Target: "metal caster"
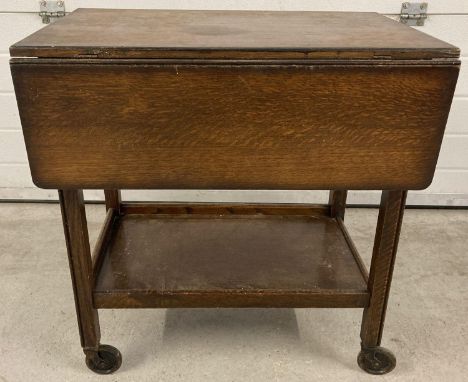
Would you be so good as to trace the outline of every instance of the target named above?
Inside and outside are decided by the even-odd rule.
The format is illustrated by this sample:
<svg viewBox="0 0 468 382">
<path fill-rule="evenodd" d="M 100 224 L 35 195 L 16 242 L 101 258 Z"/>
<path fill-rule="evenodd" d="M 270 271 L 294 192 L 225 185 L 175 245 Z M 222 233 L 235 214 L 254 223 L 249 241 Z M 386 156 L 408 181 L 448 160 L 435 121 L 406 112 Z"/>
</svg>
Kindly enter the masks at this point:
<svg viewBox="0 0 468 382">
<path fill-rule="evenodd" d="M 394 355 L 388 350 L 382 347 L 377 346 L 375 347 L 363 347 L 358 356 L 357 361 L 360 368 L 369 374 L 380 375 L 388 373 L 394 369 L 396 365 L 396 359 Z"/>
<path fill-rule="evenodd" d="M 122 362 L 122 358 L 121 354 L 118 349 L 112 346 L 108 345 L 99 345 L 98 351 L 90 352 L 86 355 L 86 364 L 89 369 L 96 373 L 101 374 L 110 374 L 114 372 L 120 368 Z"/>
</svg>

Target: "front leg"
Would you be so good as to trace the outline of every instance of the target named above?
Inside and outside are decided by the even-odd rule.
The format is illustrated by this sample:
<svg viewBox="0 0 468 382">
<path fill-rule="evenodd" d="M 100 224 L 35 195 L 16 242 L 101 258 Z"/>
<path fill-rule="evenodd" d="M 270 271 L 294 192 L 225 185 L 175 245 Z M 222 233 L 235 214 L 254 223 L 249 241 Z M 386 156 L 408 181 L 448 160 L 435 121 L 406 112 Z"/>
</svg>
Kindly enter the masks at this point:
<svg viewBox="0 0 468 382">
<path fill-rule="evenodd" d="M 86 217 L 82 190 L 59 190 L 59 195 L 66 243 L 75 301 L 81 345 L 86 356 L 86 364 L 92 370 L 101 374 L 108 374 L 118 369 L 121 363 L 121 356 L 118 350 L 108 345 L 100 345 L 100 330 L 98 313 L 93 304 L 92 291 L 92 264 Z"/>
<path fill-rule="evenodd" d="M 390 372 L 396 366 L 396 359 L 390 351 L 380 347 L 387 305 L 401 226 L 407 192 L 402 190 L 383 191 L 382 195 L 369 277 L 368 286 L 371 296 L 369 305 L 364 311 L 361 329 L 361 343 L 362 349 L 358 357 L 358 364 L 365 371 L 372 374 L 384 374 Z"/>
</svg>

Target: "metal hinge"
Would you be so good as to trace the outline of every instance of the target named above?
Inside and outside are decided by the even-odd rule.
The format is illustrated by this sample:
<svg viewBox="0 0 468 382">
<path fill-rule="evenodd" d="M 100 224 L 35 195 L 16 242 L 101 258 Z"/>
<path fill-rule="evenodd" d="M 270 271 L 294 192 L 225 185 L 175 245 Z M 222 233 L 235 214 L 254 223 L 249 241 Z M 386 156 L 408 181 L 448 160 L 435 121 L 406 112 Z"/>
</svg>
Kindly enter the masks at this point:
<svg viewBox="0 0 468 382">
<path fill-rule="evenodd" d="M 49 24 L 52 18 L 62 17 L 65 16 L 65 2 L 62 0 L 54 1 L 44 0 L 39 1 L 40 6 L 40 10 L 39 14 L 42 18 L 42 22 L 45 24 Z"/>
<path fill-rule="evenodd" d="M 400 22 L 410 26 L 423 26 L 424 22 L 427 17 L 427 13 L 428 3 L 424 2 L 425 3 L 419 3 L 403 2 L 400 15 Z"/>
</svg>

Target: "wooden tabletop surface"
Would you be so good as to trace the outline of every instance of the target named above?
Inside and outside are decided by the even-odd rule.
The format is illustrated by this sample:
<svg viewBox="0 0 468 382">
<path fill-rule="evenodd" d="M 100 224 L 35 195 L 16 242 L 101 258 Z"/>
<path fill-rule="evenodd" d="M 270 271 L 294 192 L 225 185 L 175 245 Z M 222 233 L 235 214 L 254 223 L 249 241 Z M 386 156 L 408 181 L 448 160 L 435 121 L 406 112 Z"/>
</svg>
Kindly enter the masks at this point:
<svg viewBox="0 0 468 382">
<path fill-rule="evenodd" d="M 377 13 L 329 12 L 219 11 L 137 10 L 92 9 L 78 9 L 10 47 L 11 56 L 21 57 L 127 58 L 151 58 L 280 59 L 388 59 L 454 58 L 459 56 L 459 50 L 453 46 Z"/>
</svg>

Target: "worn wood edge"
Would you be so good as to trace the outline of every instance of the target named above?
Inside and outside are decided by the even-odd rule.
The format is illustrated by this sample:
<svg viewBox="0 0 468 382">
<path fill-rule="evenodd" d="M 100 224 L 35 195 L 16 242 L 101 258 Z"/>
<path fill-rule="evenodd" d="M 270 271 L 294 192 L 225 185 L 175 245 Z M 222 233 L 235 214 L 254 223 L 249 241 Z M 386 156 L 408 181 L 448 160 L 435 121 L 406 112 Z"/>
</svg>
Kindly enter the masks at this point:
<svg viewBox="0 0 468 382">
<path fill-rule="evenodd" d="M 174 58 L 181 59 L 185 58 L 226 59 L 357 59 L 379 59 L 383 58 L 391 60 L 398 59 L 422 59 L 457 58 L 460 54 L 460 49 L 456 47 L 450 48 L 420 48 L 416 49 L 368 48 L 343 49 L 337 48 L 310 48 L 298 47 L 269 49 L 263 48 L 232 48 L 228 49 L 215 47 L 211 48 L 202 47 L 198 48 L 186 48 L 182 49 L 175 47 L 171 48 L 121 47 L 104 46 L 100 47 L 78 46 L 65 47 L 43 46 L 25 46 L 18 43 L 10 46 L 10 55 L 16 57 L 65 58 L 147 58 Z"/>
<path fill-rule="evenodd" d="M 353 256 L 357 265 L 366 284 L 368 284 L 369 276 L 368 271 L 349 233 L 346 227 L 342 218 L 337 217 L 336 220 L 341 231 L 344 237 Z"/>
<path fill-rule="evenodd" d="M 442 58 L 421 60 L 375 59 L 355 59 L 351 60 L 337 59 L 269 59 L 265 58 L 253 59 L 208 59 L 186 58 L 123 58 L 119 59 L 111 58 L 95 58 L 91 57 L 75 58 L 55 58 L 51 57 L 47 58 L 33 57 L 12 57 L 10 59 L 10 65 L 33 64 L 77 64 L 108 65 L 130 65 L 134 64 L 157 65 L 201 65 L 212 66 L 229 65 L 227 66 L 244 65 L 269 65 L 273 66 L 282 65 L 309 65 L 348 66 L 350 65 L 359 67 L 378 66 L 399 66 L 403 65 L 423 67 L 429 67 L 443 65 L 453 66 L 454 65 L 460 65 L 461 61 L 457 57 L 449 58 Z"/>
<path fill-rule="evenodd" d="M 120 209 L 122 215 L 134 214 L 183 215 L 253 215 L 257 214 L 266 215 L 284 215 L 307 216 L 329 216 L 330 207 L 328 205 L 314 204 L 280 204 L 272 203 L 264 204 L 228 203 L 122 203 Z"/>
<path fill-rule="evenodd" d="M 95 307 L 101 309 L 142 308 L 314 308 L 363 308 L 368 306 L 370 296 L 367 291 L 354 290 L 340 291 L 330 290 L 304 291 L 262 291 L 248 292 L 239 290 L 215 291 L 194 291 L 162 292 L 144 290 L 140 291 L 104 291 L 94 290 L 93 294 Z"/>
<path fill-rule="evenodd" d="M 91 257 L 92 265 L 93 285 L 99 273 L 103 260 L 105 256 L 106 248 L 108 244 L 112 237 L 112 233 L 115 220 L 118 214 L 114 207 L 107 210 L 105 219 L 94 248 Z"/>
</svg>

